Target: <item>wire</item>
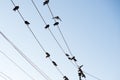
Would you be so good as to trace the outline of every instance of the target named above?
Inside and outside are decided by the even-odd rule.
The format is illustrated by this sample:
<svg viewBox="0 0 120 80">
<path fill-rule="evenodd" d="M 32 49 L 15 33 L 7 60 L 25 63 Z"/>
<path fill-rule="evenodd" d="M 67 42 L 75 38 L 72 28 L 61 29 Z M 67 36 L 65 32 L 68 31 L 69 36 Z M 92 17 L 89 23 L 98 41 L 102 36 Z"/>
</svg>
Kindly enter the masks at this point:
<svg viewBox="0 0 120 80">
<path fill-rule="evenodd" d="M 46 75 L 48 74 L 46 74 L 36 65 L 23 53 L 15 44 L 14 45 L 12 41 L 10 41 L 0 30 L 0 34 L 8 41 L 6 42 L 9 42 L 12 46 L 24 59 L 36 70 L 47 80 L 53 80 L 51 79 L 50 78 L 49 76 Z"/>
<path fill-rule="evenodd" d="M 95 76 L 88 73 L 84 71 L 84 73 L 85 73 L 90 76 L 98 80 L 102 80 L 101 79 Z"/>
<path fill-rule="evenodd" d="M 27 27 L 32 34 L 38 44 L 42 49 L 46 54 L 46 51 L 42 45 L 37 38 L 32 30 L 29 26 L 28 24 Z M 45 24 L 46 24 L 46 23 L 40 12 L 35 4 L 33 0 L 31 0 L 34 6 L 42 19 Z M 25 20 L 23 16 L 22 15 L 19 10 L 17 10 L 19 14 L 25 23 Z M 15 2 L 14 4 L 13 0 L 10 1 L 13 3 L 14 7 L 15 6 Z M 56 67 L 59 72 L 61 73 L 61 72 L 58 67 Z M 51 58 L 48 59 L 52 62 Z M 63 73 L 62 74 L 63 76 Z"/>
<path fill-rule="evenodd" d="M 43 21 L 45 25 L 48 25 L 43 17 L 41 13 L 37 7 L 34 1 L 32 0 L 31 1 L 33 5 L 37 11 L 39 16 L 40 16 Z M 62 76 L 64 76 L 61 70 L 56 66 L 55 65 L 56 68 Z M 52 36 L 53 35 L 54 36 L 51 31 L 49 27 L 48 28 Z M 49 56 L 49 60 L 52 62 L 53 61 Z M 42 51 L 46 52 L 45 49 Z M 61 48 L 62 48 L 62 47 L 61 46 Z"/>
<path fill-rule="evenodd" d="M 8 78 L 10 80 L 14 80 L 9 77 L 9 76 L 2 72 L 0 72 L 2 74 Z"/>
<path fill-rule="evenodd" d="M 17 64 L 9 57 L 2 51 L 0 49 L 0 53 L 3 55 L 9 60 L 17 67 L 27 75 L 30 79 L 35 80 L 35 79 L 24 70 Z"/>
<path fill-rule="evenodd" d="M 46 54 L 46 52 L 44 48 L 37 38 L 32 30 L 29 26 L 28 24 L 27 27 L 32 34 L 38 44 L 42 49 Z M 46 24 L 46 23 L 40 12 L 35 4 L 33 0 L 31 0 L 34 6 L 42 19 L 45 24 Z M 22 15 L 19 10 L 17 10 L 19 14 L 25 23 L 25 20 L 23 16 Z M 57 66 L 55 66 L 57 69 L 61 74 L 62 76 L 63 74 Z M 13 3 L 14 7 L 15 6 L 15 2 L 14 4 L 13 0 L 10 1 Z M 52 63 L 52 60 L 49 56 L 49 59 Z"/>
<path fill-rule="evenodd" d="M 4 80 L 8 80 L 6 78 L 1 75 L 0 76 L 0 77 L 4 79 Z"/>
<path fill-rule="evenodd" d="M 60 33 L 65 44 L 68 50 L 72 57 L 73 57 L 73 55 L 67 42 L 58 24 L 57 26 L 58 30 Z M 54 17 L 54 15 L 48 3 L 47 6 L 50 12 L 52 17 Z M 85 72 L 86 74 L 98 80 L 102 80 L 92 75 Z M 77 67 L 78 69 L 79 67 L 79 66 L 77 62 L 75 61 L 74 61 Z M 53 18 L 54 22 L 56 23 L 57 22 L 55 18 Z M 58 45 L 59 45 L 57 40 L 55 39 Z M 60 45 L 59 47 L 61 48 Z M 72 64 L 74 65 L 73 62 Z"/>
</svg>

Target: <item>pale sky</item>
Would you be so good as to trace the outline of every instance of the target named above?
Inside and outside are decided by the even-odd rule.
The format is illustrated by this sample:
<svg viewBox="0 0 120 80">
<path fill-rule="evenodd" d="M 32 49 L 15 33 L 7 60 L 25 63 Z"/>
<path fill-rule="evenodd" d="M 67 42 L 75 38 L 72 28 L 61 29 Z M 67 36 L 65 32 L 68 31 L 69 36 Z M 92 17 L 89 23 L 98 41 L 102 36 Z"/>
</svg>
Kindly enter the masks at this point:
<svg viewBox="0 0 120 80">
<path fill-rule="evenodd" d="M 75 0 L 77 1 L 71 0 L 50 0 L 49 4 L 52 11 L 55 16 L 59 15 L 62 20 L 59 25 L 72 52 L 74 56 L 76 56 L 78 63 L 84 65 L 82 69 L 86 72 L 101 79 L 102 80 L 120 80 L 120 44 L 120 0 Z M 37 43 L 32 35 L 22 20 L 17 11 L 13 11 L 14 6 L 13 5 L 10 0 L 1 0 L 0 3 L 0 31 L 4 33 L 20 50 L 24 52 L 24 54 L 28 57 L 44 72 L 53 80 L 62 80 L 62 76 L 56 69 L 52 64 L 49 59 L 46 59 L 44 53 Z M 65 56 L 47 29 L 44 29 L 44 24 L 42 20 L 38 14 L 31 1 L 32 0 L 13 0 L 17 6 L 18 5 L 20 6 L 19 10 L 25 19 L 26 20 L 30 22 L 30 27 L 33 31 L 38 39 L 45 49 L 45 50 L 51 54 L 51 58 L 57 63 L 59 68 L 63 73 L 65 75 L 70 79 L 68 80 L 79 80 L 77 73 L 77 69 L 73 66 Z M 0 35 L 0 50 L 2 51 L 11 59 L 25 71 L 36 80 L 45 80 L 31 65 L 27 63 L 11 45 Z M 0 80 L 8 80 L 10 79 L 5 76 L 6 75 L 12 79 L 10 80 L 31 80 L 26 74 L 17 67 L 6 57 L 1 53 L 0 54 Z M 63 47 L 66 52 L 68 53 L 67 49 L 58 30 L 57 26 L 55 27 L 53 26 L 54 22 L 49 11 L 49 10 L 46 5 L 44 7 L 43 5 L 43 1 L 45 0 L 33 0 L 36 4 L 42 15 L 48 24 L 50 24 L 50 28 L 59 42 Z M 86 80 L 98 80 L 86 74 Z"/>
</svg>

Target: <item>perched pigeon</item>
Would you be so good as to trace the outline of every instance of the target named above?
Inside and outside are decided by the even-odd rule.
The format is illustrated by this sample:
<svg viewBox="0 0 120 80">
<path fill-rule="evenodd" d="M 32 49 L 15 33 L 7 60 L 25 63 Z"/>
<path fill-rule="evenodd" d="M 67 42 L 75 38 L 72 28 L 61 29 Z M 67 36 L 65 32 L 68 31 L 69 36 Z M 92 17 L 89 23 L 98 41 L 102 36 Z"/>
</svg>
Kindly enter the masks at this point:
<svg viewBox="0 0 120 80">
<path fill-rule="evenodd" d="M 70 55 L 66 53 L 65 55 L 68 56 Z"/>
<path fill-rule="evenodd" d="M 71 59 L 75 61 L 77 61 L 74 55 Z"/>
<path fill-rule="evenodd" d="M 62 78 L 65 80 L 70 80 L 65 76 Z"/>
<path fill-rule="evenodd" d="M 27 25 L 31 24 L 27 21 L 25 21 L 23 22 Z"/>
<path fill-rule="evenodd" d="M 58 22 L 56 22 L 52 25 L 56 26 L 60 23 Z"/>
<path fill-rule="evenodd" d="M 43 3 L 43 5 L 45 5 L 49 3 L 49 0 L 45 0 Z"/>
<path fill-rule="evenodd" d="M 57 66 L 56 62 L 52 61 L 53 65 L 56 66 Z"/>
<path fill-rule="evenodd" d="M 55 16 L 55 17 L 52 18 L 55 19 L 62 21 L 60 17 L 59 16 Z"/>
<path fill-rule="evenodd" d="M 13 9 L 13 11 L 15 11 L 19 9 L 19 6 L 15 6 Z"/>
<path fill-rule="evenodd" d="M 50 25 L 48 23 L 45 27 L 45 29 L 49 28 Z"/>
<path fill-rule="evenodd" d="M 81 78 L 82 77 L 86 78 L 86 77 L 81 68 L 82 67 L 84 66 L 82 65 L 79 67 L 78 74 Z"/>
<path fill-rule="evenodd" d="M 46 58 L 50 57 L 50 55 L 47 51 L 46 54 Z"/>
</svg>

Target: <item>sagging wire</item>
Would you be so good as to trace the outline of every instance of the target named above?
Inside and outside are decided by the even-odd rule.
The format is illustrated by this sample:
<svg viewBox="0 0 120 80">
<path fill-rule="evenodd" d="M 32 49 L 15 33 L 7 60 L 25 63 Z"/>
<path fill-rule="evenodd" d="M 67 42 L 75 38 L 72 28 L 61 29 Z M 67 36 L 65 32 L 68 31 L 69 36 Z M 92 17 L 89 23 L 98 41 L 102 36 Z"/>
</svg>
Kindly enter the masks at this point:
<svg viewBox="0 0 120 80">
<path fill-rule="evenodd" d="M 23 69 L 16 63 L 8 56 L 1 50 L 0 49 L 0 53 L 3 55 L 9 60 L 17 67 L 28 76 L 31 80 L 36 80 L 30 75 Z"/>
<path fill-rule="evenodd" d="M 0 73 L 10 80 L 14 80 L 13 79 L 4 73 L 2 72 L 0 72 Z"/>
<path fill-rule="evenodd" d="M 11 44 L 12 47 L 25 59 L 35 70 L 47 80 L 52 80 L 48 75 L 41 70 L 38 66 L 33 63 L 35 62 L 30 61 L 32 60 L 28 58 L 16 45 L 10 40 L 0 31 L 0 33 L 9 44 Z"/>
<path fill-rule="evenodd" d="M 5 80 L 7 80 L 4 76 L 0 75 L 0 77 L 4 79 Z"/>
<path fill-rule="evenodd" d="M 27 21 L 25 21 L 24 17 L 22 15 L 18 9 L 19 9 L 19 6 L 15 6 L 15 2 L 14 4 L 13 0 L 11 0 L 11 1 L 15 7 L 14 8 L 13 10 L 16 11 L 17 10 L 19 14 L 25 23 L 32 34 L 39 45 L 45 53 L 45 54 L 49 52 L 46 52 L 46 51 L 42 45 L 37 38 L 32 30 L 29 26 L 30 23 Z M 56 61 L 53 61 L 49 56 L 49 59 L 53 64 L 61 74 L 64 78 L 64 76 L 63 74 L 58 67 L 54 64 L 55 62 Z M 31 0 L 34 6 L 37 10 L 39 14 L 44 22 L 45 24 L 45 21 L 42 16 L 38 9 L 37 8 L 33 0 Z M 53 62 L 54 62 L 54 63 L 53 63 Z"/>
<path fill-rule="evenodd" d="M 52 25 L 57 26 L 58 30 L 61 35 L 64 42 L 70 54 L 69 56 L 69 54 L 66 54 L 66 55 L 69 60 L 73 60 L 76 66 L 77 66 L 78 72 L 79 77 L 82 77 L 86 78 L 86 76 L 79 75 L 81 74 L 85 75 L 83 74 L 85 73 L 90 76 L 98 80 L 102 80 L 92 75 L 85 72 L 83 73 L 82 69 L 81 68 L 82 64 L 81 66 L 78 65 L 77 60 L 75 57 L 75 55 L 74 57 L 67 42 L 59 26 L 59 22 L 56 21 L 58 20 L 62 21 L 59 16 L 54 16 L 54 15 L 49 5 L 49 0 L 44 0 L 43 5 L 47 5 L 48 8 L 53 19 L 55 23 Z M 58 43 L 58 41 L 56 41 L 58 45 L 60 45 Z M 71 54 L 72 57 L 69 57 Z M 82 78 L 78 78 L 80 79 Z M 56 40 L 56 39 L 55 38 L 55 40 Z M 59 47 L 60 47 L 61 46 L 59 46 Z M 72 62 L 72 64 L 73 64 L 73 63 Z M 82 71 L 82 72 L 81 73 L 81 71 Z"/>
<path fill-rule="evenodd" d="M 40 11 L 33 0 L 31 0 L 32 3 L 36 10 L 37 10 L 38 14 L 44 23 L 45 25 L 45 29 L 48 29 L 51 34 L 52 35 L 53 35 L 52 32 L 49 27 L 50 27 L 50 25 L 46 23 L 46 22 Z M 48 52 L 44 51 L 45 52 L 47 56 L 45 56 L 49 58 L 49 59 L 53 64 L 62 76 L 65 77 L 63 73 L 57 66 L 56 62 L 55 62 L 50 58 L 50 54 Z M 68 79 L 68 78 L 67 77 L 67 79 Z"/>
</svg>

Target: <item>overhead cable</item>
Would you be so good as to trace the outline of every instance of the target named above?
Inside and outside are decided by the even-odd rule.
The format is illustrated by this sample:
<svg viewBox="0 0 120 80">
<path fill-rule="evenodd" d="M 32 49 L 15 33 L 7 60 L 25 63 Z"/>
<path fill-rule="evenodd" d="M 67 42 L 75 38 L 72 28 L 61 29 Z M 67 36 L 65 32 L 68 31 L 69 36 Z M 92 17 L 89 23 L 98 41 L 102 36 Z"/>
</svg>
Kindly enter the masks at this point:
<svg viewBox="0 0 120 80">
<path fill-rule="evenodd" d="M 47 80 L 51 80 L 53 79 L 49 79 L 51 78 L 45 73 L 36 65 L 31 61 L 32 60 L 28 58 L 15 44 L 12 43 L 14 42 L 10 41 L 0 30 L 0 33 L 8 43 L 10 43 L 15 50 L 29 63 L 34 69 L 38 71 L 38 73 L 39 73 Z"/>
<path fill-rule="evenodd" d="M 56 21 L 56 18 L 59 19 L 61 21 L 60 17 L 59 16 L 54 16 L 54 15 L 49 5 L 49 0 L 44 0 L 44 2 L 43 3 L 44 5 L 47 5 L 48 8 L 49 9 L 50 13 L 55 23 L 52 25 L 57 26 L 58 30 L 59 31 L 62 37 L 62 38 L 70 54 L 71 54 L 72 57 L 69 57 L 67 56 L 69 60 L 73 60 L 76 65 L 78 69 L 78 71 L 80 66 L 78 65 L 77 60 L 74 55 L 74 57 L 70 49 L 70 48 L 59 26 L 59 22 Z M 88 75 L 98 80 L 101 80 L 98 78 L 90 74 L 85 73 Z M 46 4 L 44 4 L 47 1 L 47 3 Z M 59 43 L 56 41 L 57 43 Z M 73 65 L 75 65 L 72 63 Z M 59 44 L 58 44 L 59 45 Z M 60 46 L 59 46 L 60 47 Z"/>
<path fill-rule="evenodd" d="M 0 49 L 0 53 L 3 55 L 9 60 L 17 67 L 28 76 L 31 80 L 36 80 L 30 75 L 23 69 L 16 63 L 9 57 L 2 51 Z"/>
</svg>

